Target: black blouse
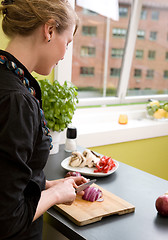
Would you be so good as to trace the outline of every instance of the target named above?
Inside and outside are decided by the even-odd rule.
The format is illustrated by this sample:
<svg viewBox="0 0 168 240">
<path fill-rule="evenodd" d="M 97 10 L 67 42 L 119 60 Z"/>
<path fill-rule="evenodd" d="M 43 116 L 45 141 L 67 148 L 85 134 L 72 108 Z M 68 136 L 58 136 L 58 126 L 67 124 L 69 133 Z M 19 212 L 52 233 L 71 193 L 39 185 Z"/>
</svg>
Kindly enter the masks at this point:
<svg viewBox="0 0 168 240">
<path fill-rule="evenodd" d="M 32 223 L 36 208 L 41 195 L 41 191 L 45 188 L 45 177 L 43 171 L 45 165 L 48 158 L 50 142 L 48 138 L 43 132 L 39 105 L 34 97 L 30 94 L 28 90 L 23 84 L 16 74 L 6 68 L 5 64 L 0 64 L 0 239 L 21 240 L 42 240 L 42 217 Z M 25 76 L 29 81 L 31 86 L 36 90 L 36 98 L 41 102 L 41 91 L 37 82 L 28 71 L 15 57 L 4 51 L 0 50 L 0 55 L 4 55 L 11 61 L 15 62 L 17 66 L 24 70 Z"/>
</svg>

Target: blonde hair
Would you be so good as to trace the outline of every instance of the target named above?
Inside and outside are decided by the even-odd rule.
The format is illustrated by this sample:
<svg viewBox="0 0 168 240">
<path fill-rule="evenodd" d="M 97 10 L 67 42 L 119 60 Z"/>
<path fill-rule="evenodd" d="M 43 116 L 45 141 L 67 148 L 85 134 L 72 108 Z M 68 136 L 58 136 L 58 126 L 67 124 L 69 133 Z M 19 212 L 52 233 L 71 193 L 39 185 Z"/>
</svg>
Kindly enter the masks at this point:
<svg viewBox="0 0 168 240">
<path fill-rule="evenodd" d="M 30 35 L 35 29 L 41 25 L 47 23 L 51 19 L 55 20 L 56 31 L 61 34 L 65 30 L 69 27 L 74 24 L 76 26 L 75 33 L 78 25 L 78 18 L 75 12 L 67 0 L 13 0 L 15 1 L 9 0 L 4 0 L 1 4 L 0 8 L 0 12 L 3 16 L 2 24 L 2 28 L 4 32 L 8 37 L 12 37 L 18 34 L 23 36 Z"/>
</svg>

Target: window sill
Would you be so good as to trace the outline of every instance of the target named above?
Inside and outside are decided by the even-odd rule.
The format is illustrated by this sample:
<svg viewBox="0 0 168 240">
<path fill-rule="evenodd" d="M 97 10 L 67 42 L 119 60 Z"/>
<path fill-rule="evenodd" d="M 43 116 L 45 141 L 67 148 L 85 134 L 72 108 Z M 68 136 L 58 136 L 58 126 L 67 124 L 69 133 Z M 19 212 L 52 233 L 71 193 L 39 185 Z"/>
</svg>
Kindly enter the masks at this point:
<svg viewBox="0 0 168 240">
<path fill-rule="evenodd" d="M 157 137 L 164 136 L 168 135 L 168 121 L 164 122 L 151 120 L 146 118 L 145 105 L 134 105 L 130 106 L 110 107 L 95 108 L 83 109 L 77 109 L 74 116 L 73 121 L 73 125 L 77 126 L 78 136 L 78 140 L 77 138 L 78 145 L 89 147 L 105 145 L 124 142 Z M 121 113 L 126 113 L 128 116 L 128 124 L 124 125 L 118 124 L 118 118 Z"/>
</svg>

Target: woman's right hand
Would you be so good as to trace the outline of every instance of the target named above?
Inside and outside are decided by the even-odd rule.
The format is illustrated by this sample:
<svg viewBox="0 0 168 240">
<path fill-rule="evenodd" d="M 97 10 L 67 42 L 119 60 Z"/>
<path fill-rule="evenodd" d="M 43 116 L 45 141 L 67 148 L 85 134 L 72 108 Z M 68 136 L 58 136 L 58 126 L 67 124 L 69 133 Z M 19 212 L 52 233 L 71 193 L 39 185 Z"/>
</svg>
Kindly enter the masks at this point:
<svg viewBox="0 0 168 240">
<path fill-rule="evenodd" d="M 55 181 L 53 186 L 49 189 L 52 190 L 54 195 L 55 195 L 55 204 L 66 204 L 71 205 L 75 199 L 76 197 L 75 189 L 77 186 L 73 178 L 69 178 L 65 179 L 62 179 Z"/>
<path fill-rule="evenodd" d="M 76 197 L 75 189 L 81 184 L 88 181 L 87 179 L 81 176 L 79 177 L 70 177 L 57 180 L 50 181 L 46 181 L 46 189 L 42 191 L 40 200 L 39 201 L 36 211 L 33 221 L 34 221 L 48 210 L 48 209 L 56 204 L 56 205 L 61 204 L 71 205 L 75 199 Z M 82 191 L 80 194 L 81 194 L 84 192 Z"/>
</svg>

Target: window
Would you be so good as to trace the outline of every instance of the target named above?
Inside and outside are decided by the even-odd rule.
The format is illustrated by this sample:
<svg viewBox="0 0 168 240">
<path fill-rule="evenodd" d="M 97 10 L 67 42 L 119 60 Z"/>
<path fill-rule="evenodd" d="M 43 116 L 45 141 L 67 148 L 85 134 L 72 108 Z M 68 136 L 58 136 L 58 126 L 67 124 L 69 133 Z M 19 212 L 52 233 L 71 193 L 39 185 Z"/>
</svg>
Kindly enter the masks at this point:
<svg viewBox="0 0 168 240">
<path fill-rule="evenodd" d="M 73 42 L 72 74 L 72 83 L 78 87 L 78 97 L 83 100 L 88 97 L 91 102 L 95 97 L 116 97 L 120 76 L 120 70 L 116 71 L 111 70 L 111 68 L 121 69 L 124 53 L 126 38 L 130 15 L 130 5 L 127 7 L 128 11 L 128 16 L 116 22 L 103 16 L 99 14 L 87 15 L 83 13 L 83 9 L 76 4 L 76 12 L 80 19 L 79 27 L 74 37 Z M 96 27 L 97 30 L 95 30 L 96 33 L 93 37 L 87 34 L 92 31 L 87 29 L 92 26 Z M 94 67 L 94 74 L 90 73 L 89 71 L 85 71 L 83 67 L 87 68 Z M 122 40 L 122 44 L 117 42 L 120 38 Z M 125 8 L 125 7 L 122 3 L 120 7 Z M 118 23 L 120 23 L 121 27 L 117 27 Z M 110 93 L 112 92 L 114 93 L 110 96 Z M 83 29 L 84 25 L 87 28 Z M 97 105 L 99 103 L 95 100 Z M 90 46 L 93 49 L 89 49 Z M 127 20 L 125 23 L 125 18 Z M 96 58 L 93 56 L 95 54 Z M 82 32 L 85 31 L 85 34 Z"/>
<path fill-rule="evenodd" d="M 97 27 L 93 26 L 83 26 L 82 29 L 82 33 L 83 35 L 96 36 L 97 32 Z"/>
<path fill-rule="evenodd" d="M 81 48 L 81 56 L 90 57 L 88 56 L 92 57 L 95 56 L 96 51 L 95 47 L 91 47 L 83 46 Z"/>
<path fill-rule="evenodd" d="M 152 41 L 155 41 L 157 38 L 157 32 L 150 32 L 150 37 L 148 38 Z"/>
<path fill-rule="evenodd" d="M 138 24 L 138 29 L 143 30 L 146 34 L 145 39 L 141 39 L 141 41 L 137 38 L 135 42 L 135 50 L 140 49 L 144 50 L 144 55 L 140 62 L 136 59 L 132 61 L 132 65 L 131 68 L 129 78 L 128 88 L 126 92 L 126 97 L 132 97 L 141 96 L 141 100 L 143 98 L 147 100 L 150 98 L 158 99 L 159 100 L 168 98 L 168 81 L 165 81 L 167 75 L 166 70 L 167 66 L 167 62 L 165 58 L 167 50 L 167 30 L 165 27 L 166 22 L 165 20 L 168 13 L 168 4 L 167 0 L 162 0 L 162 7 L 160 7 L 160 0 L 151 1 L 147 0 L 142 0 L 142 9 L 148 13 L 146 19 L 142 21 L 141 17 Z M 138 78 L 132 79 L 136 68 L 142 70 L 141 74 L 140 83 L 134 80 Z M 152 21 L 157 19 L 156 18 L 160 20 L 156 22 Z M 129 55 L 131 50 L 131 45 L 128 53 Z M 126 75 L 123 68 L 122 71 L 126 77 Z M 150 82 L 149 79 L 154 79 Z M 126 58 L 124 61 L 128 61 Z M 137 53 L 135 52 L 135 56 Z M 135 75 L 139 75 L 137 73 Z M 142 11 L 141 14 L 142 17 Z"/>
<path fill-rule="evenodd" d="M 144 39 L 145 37 L 145 31 L 142 30 L 138 30 L 137 34 L 137 38 L 140 39 Z"/>
<path fill-rule="evenodd" d="M 94 67 L 81 67 L 80 70 L 80 75 L 85 76 L 94 76 Z"/>
<path fill-rule="evenodd" d="M 166 52 L 165 57 L 166 60 L 168 60 L 168 52 Z"/>
<path fill-rule="evenodd" d="M 123 49 L 113 48 L 112 47 L 111 56 L 114 58 L 122 58 L 124 53 L 124 50 Z"/>
<path fill-rule="evenodd" d="M 155 59 L 156 52 L 152 50 L 149 50 L 148 53 L 148 59 L 152 59 L 151 60 Z"/>
<path fill-rule="evenodd" d="M 168 79 L 168 70 L 165 70 L 164 73 L 164 77 L 163 75 L 164 79 Z"/>
<path fill-rule="evenodd" d="M 137 78 L 141 78 L 142 74 L 142 70 L 140 69 L 135 69 L 134 72 L 134 77 Z"/>
<path fill-rule="evenodd" d="M 150 79 L 153 79 L 154 75 L 154 70 L 147 70 L 146 77 Z"/>
<path fill-rule="evenodd" d="M 120 75 L 120 73 L 121 69 L 117 68 L 111 68 L 110 71 L 110 76 L 113 77 L 119 77 Z"/>
<path fill-rule="evenodd" d="M 76 5 L 76 10 L 80 20 L 80 24 L 73 41 L 72 81 L 78 88 L 78 95 L 79 99 L 84 98 L 78 103 L 85 105 L 96 105 L 120 103 L 126 103 L 146 101 L 154 95 L 153 98 L 161 100 L 168 98 L 168 81 L 165 81 L 166 77 L 168 54 L 166 56 L 167 48 L 167 29 L 165 29 L 166 21 L 168 14 L 168 4 L 167 0 L 162 0 L 162 4 L 159 0 L 119 0 L 120 16 L 119 22 L 107 18 L 99 14 L 86 14 L 87 11 Z M 115 96 L 107 94 L 111 87 L 115 90 Z M 87 87 L 90 92 L 84 96 L 83 92 Z M 155 22 L 156 17 L 159 21 Z M 148 80 L 153 78 L 153 81 Z"/>
<path fill-rule="evenodd" d="M 138 59 L 142 59 L 143 57 L 144 51 L 142 50 L 136 50 L 136 56 L 134 56 Z"/>
<path fill-rule="evenodd" d="M 127 17 L 128 13 L 128 8 L 124 7 L 119 7 L 119 16 L 122 17 Z"/>
<path fill-rule="evenodd" d="M 112 32 L 113 36 L 113 37 L 117 37 L 124 38 L 126 37 L 127 31 L 126 29 L 118 28 L 114 28 Z"/>
<path fill-rule="evenodd" d="M 97 15 L 97 13 L 92 11 L 88 9 L 83 8 L 83 14 L 88 15 L 93 15 L 93 16 Z"/>
<path fill-rule="evenodd" d="M 158 20 L 159 18 L 159 11 L 152 11 L 151 18 L 153 20 Z"/>
<path fill-rule="evenodd" d="M 147 17 L 147 10 L 144 10 L 144 8 L 141 12 L 141 20 L 145 20 Z"/>
</svg>

